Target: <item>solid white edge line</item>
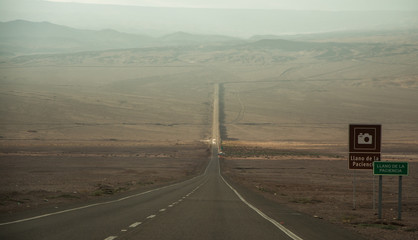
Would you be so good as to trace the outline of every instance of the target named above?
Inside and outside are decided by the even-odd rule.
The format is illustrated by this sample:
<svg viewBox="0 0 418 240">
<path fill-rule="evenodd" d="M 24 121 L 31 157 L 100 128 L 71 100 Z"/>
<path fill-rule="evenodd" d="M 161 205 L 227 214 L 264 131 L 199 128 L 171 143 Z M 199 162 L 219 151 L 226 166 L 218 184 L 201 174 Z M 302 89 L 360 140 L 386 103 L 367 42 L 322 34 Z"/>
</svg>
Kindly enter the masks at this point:
<svg viewBox="0 0 418 240">
<path fill-rule="evenodd" d="M 290 237 L 295 240 L 304 240 L 298 236 L 276 221 L 268 216 L 260 210 L 248 202 L 239 194 L 237 190 L 236 190 L 224 179 L 222 175 L 220 175 L 222 179 L 225 183 L 239 198 L 239 199 L 265 219 L 272 223 L 274 225 Z"/>
<path fill-rule="evenodd" d="M 93 204 L 87 205 L 81 207 L 73 208 L 61 211 L 55 212 L 50 213 L 32 217 L 13 221 L 10 222 L 0 223 L 0 226 L 8 225 L 18 223 L 24 222 L 28 221 L 42 218 L 50 216 L 57 215 L 69 212 L 80 210 L 87 208 L 103 205 L 105 205 L 118 202 L 132 198 L 147 194 L 153 192 L 172 187 L 192 180 L 199 177 L 203 176 L 207 174 L 207 170 L 210 164 L 210 161 L 203 174 L 199 175 L 181 182 L 176 183 L 166 186 L 140 193 L 132 195 L 118 199 L 110 201 Z M 200 187 L 200 186 L 204 184 L 199 185 L 196 189 Z"/>
<path fill-rule="evenodd" d="M 295 240 L 304 240 L 298 236 L 288 229 L 273 219 L 268 216 L 260 210 L 245 200 L 238 192 L 238 191 L 233 188 L 223 177 L 221 173 L 220 164 L 219 158 L 217 157 L 218 164 L 219 168 L 219 175 L 223 181 L 238 197 L 238 198 L 250 208 L 260 215 L 262 217 L 273 224 L 274 225 L 291 238 Z"/>
<path fill-rule="evenodd" d="M 12 222 L 0 223 L 0 226 L 6 225 L 23 222 L 37 219 L 46 217 L 65 213 L 83 209 L 97 206 L 110 204 L 112 203 L 119 202 L 124 200 L 142 195 L 156 191 L 160 190 L 179 184 L 178 182 L 177 184 L 175 184 L 144 192 L 137 194 L 110 201 L 100 203 L 92 204 L 76 208 L 69 209 L 61 211 L 51 213 L 37 216 L 29 218 L 13 221 Z"/>
</svg>

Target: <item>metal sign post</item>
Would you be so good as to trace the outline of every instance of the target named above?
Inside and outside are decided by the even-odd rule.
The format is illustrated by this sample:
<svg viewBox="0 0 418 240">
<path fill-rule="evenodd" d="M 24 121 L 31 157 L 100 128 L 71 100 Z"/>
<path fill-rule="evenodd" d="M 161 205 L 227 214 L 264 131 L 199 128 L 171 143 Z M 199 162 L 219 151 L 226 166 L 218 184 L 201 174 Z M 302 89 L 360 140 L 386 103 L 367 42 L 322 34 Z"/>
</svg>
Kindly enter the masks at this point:
<svg viewBox="0 0 418 240">
<path fill-rule="evenodd" d="M 375 211 L 376 207 L 375 206 L 376 204 L 375 203 L 376 197 L 375 194 L 376 196 L 375 191 L 375 184 L 376 186 L 375 181 L 375 176 L 373 176 L 373 211 Z"/>
<path fill-rule="evenodd" d="M 356 187 L 355 170 L 358 169 L 369 169 L 369 170 L 373 169 L 373 162 L 380 161 L 381 155 L 381 125 L 355 124 L 350 124 L 349 127 L 349 160 L 348 158 L 349 169 L 354 170 L 353 177 L 353 209 L 356 209 Z M 374 181 L 373 183 L 373 210 L 375 204 Z"/>
<path fill-rule="evenodd" d="M 381 219 L 382 217 L 382 177 L 380 174 L 379 178 L 378 197 L 378 218 Z"/>
<path fill-rule="evenodd" d="M 382 175 L 398 175 L 399 177 L 398 192 L 398 220 L 401 220 L 402 204 L 402 176 L 405 175 L 405 176 L 409 175 L 409 163 L 407 162 L 374 162 L 373 165 L 373 171 L 374 175 L 379 175 L 379 195 L 378 218 L 381 219 L 382 217 Z"/>
<path fill-rule="evenodd" d="M 356 176 L 356 172 L 354 169 L 353 176 L 353 210 L 357 209 L 356 208 L 356 178 L 355 174 Z"/>
<path fill-rule="evenodd" d="M 399 176 L 398 193 L 398 220 L 401 220 L 402 206 L 402 176 Z"/>
</svg>

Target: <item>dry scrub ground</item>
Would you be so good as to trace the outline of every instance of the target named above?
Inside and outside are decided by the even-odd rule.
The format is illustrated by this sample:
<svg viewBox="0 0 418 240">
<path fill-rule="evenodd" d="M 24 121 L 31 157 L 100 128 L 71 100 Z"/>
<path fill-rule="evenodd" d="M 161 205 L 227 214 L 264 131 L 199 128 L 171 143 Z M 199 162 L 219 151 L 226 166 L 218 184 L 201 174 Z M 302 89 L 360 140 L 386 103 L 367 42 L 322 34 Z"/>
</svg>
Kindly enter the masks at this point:
<svg viewBox="0 0 418 240">
<path fill-rule="evenodd" d="M 416 171 L 418 128 L 418 93 L 418 50 L 416 37 L 391 35 L 400 41 L 388 40 L 388 44 L 332 45 L 328 48 L 288 50 L 277 45 L 240 45 L 217 48 L 162 48 L 79 53 L 74 54 L 25 56 L 11 59 L 0 64 L 0 188 L 2 212 L 70 201 L 79 201 L 128 189 L 143 188 L 182 179 L 199 172 L 207 161 L 207 146 L 197 141 L 210 138 L 213 83 L 220 83 L 222 87 L 220 113 L 223 139 L 248 141 L 242 146 L 224 145 L 227 155 L 223 162 L 225 176 L 268 197 L 329 221 L 355 228 L 371 238 L 404 239 L 417 239 L 417 182 Z M 399 159 L 410 161 L 411 175 L 404 178 L 403 221 L 396 221 L 396 179 L 384 177 L 384 224 L 375 224 L 377 218 L 372 207 L 372 190 L 373 178 L 369 172 L 356 171 L 356 210 L 353 210 L 352 191 L 353 172 L 348 171 L 345 155 L 348 123 L 365 123 L 382 124 L 384 157 L 388 160 Z M 364 41 L 353 35 L 350 40 L 333 38 L 331 42 Z M 282 143 L 278 146 L 254 145 L 268 141 Z M 372 42 L 384 42 L 379 34 Z"/>
<path fill-rule="evenodd" d="M 128 191 L 146 189 L 179 181 L 201 173 L 207 164 L 209 152 L 206 144 L 198 142 L 159 143 L 107 142 L 78 142 L 64 143 L 31 141 L 19 141 L 11 142 L 2 142 L 0 147 L 0 214 L 12 214 L 13 212 L 41 207 L 52 206 L 58 207 L 63 204 L 93 200 L 99 197 L 108 196 Z"/>
<path fill-rule="evenodd" d="M 299 211 L 307 213 L 315 217 L 344 226 L 360 233 L 370 239 L 418 239 L 418 192 L 416 187 L 418 183 L 418 177 L 416 173 L 418 168 L 418 157 L 410 155 L 408 160 L 410 165 L 410 176 L 403 177 L 402 220 L 397 220 L 398 178 L 383 176 L 383 216 L 381 220 L 377 217 L 377 189 L 378 177 L 373 177 L 371 170 L 348 170 L 348 158 L 321 151 L 318 146 L 313 146 L 310 151 L 307 144 L 286 143 L 257 145 L 253 143 L 234 141 L 227 141 L 222 144 L 226 155 L 222 160 L 223 172 L 229 179 L 273 200 L 287 205 Z M 373 209 L 373 184 L 375 184 L 376 193 L 375 197 L 376 201 L 375 209 Z M 353 185 L 355 176 L 355 208 L 354 210 Z"/>
</svg>

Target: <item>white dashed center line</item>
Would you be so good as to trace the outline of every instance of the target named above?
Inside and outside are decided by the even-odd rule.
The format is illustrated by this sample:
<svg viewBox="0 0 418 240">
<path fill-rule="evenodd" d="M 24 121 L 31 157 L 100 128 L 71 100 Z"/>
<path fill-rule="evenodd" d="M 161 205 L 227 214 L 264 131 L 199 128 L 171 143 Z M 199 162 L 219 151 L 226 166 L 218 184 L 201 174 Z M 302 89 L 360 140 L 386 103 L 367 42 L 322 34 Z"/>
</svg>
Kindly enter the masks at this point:
<svg viewBox="0 0 418 240">
<path fill-rule="evenodd" d="M 117 236 L 110 236 L 105 239 L 103 240 L 113 240 L 117 238 Z"/>
<path fill-rule="evenodd" d="M 143 223 L 141 222 L 136 222 L 134 223 L 129 226 L 130 228 L 134 228 Z"/>
<path fill-rule="evenodd" d="M 171 208 L 178 204 L 188 197 L 192 194 L 204 184 L 203 182 L 202 184 L 197 187 L 192 191 L 190 192 L 186 195 L 177 201 L 172 203 L 173 204 L 168 205 L 169 208 Z M 142 224 L 142 222 L 135 222 L 128 227 L 130 228 L 134 228 Z M 119 236 L 110 236 L 104 239 L 105 240 L 113 240 L 117 238 Z M 156 217 L 157 215 L 154 214 L 147 217 L 145 218 L 148 219 L 152 219 Z M 163 208 L 158 211 L 160 212 L 164 212 L 168 210 L 165 208 Z M 127 229 L 121 229 L 121 232 L 126 232 L 129 230 Z"/>
</svg>

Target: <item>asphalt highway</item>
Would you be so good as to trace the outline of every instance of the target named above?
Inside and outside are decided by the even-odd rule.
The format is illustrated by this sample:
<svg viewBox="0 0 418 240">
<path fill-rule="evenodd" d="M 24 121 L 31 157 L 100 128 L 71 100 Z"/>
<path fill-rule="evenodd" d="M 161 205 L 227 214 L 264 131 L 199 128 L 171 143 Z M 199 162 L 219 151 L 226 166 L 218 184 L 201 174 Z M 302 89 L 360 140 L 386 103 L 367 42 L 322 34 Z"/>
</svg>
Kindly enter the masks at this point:
<svg viewBox="0 0 418 240">
<path fill-rule="evenodd" d="M 239 186 L 233 185 L 221 175 L 218 154 L 219 133 L 218 112 L 217 108 L 218 100 L 214 100 L 214 126 L 212 142 L 212 156 L 206 169 L 202 174 L 186 181 L 148 191 L 135 193 L 85 205 L 74 206 L 63 209 L 52 209 L 0 219 L 0 239 L 10 240 L 17 239 L 49 239 L 53 240 L 78 239 L 97 239 L 101 240 L 124 239 L 156 239 L 160 240 L 179 239 L 196 239 L 200 240 L 219 239 L 237 240 L 288 239 L 298 240 L 303 239 L 338 239 L 357 240 L 362 238 L 346 230 L 312 217 L 297 212 L 266 199 L 261 196 Z M 215 99 L 218 98 L 218 87 L 215 87 Z"/>
<path fill-rule="evenodd" d="M 104 239 L 108 240 L 115 239 L 236 239 L 243 240 L 272 239 L 362 239 L 348 231 L 322 221 L 286 208 L 247 191 L 231 185 L 220 175 L 217 151 L 217 145 L 214 143 L 212 158 L 204 174 L 183 182 L 161 188 L 148 191 L 106 201 L 60 210 L 19 219 L 10 219 L 0 224 L 0 239 Z"/>
</svg>

